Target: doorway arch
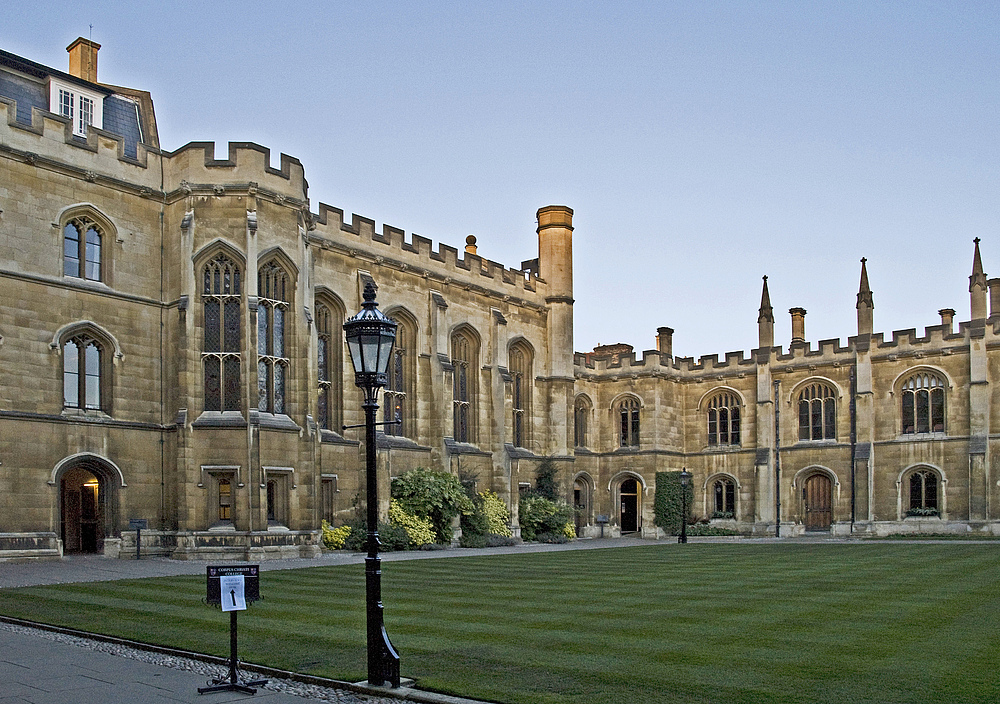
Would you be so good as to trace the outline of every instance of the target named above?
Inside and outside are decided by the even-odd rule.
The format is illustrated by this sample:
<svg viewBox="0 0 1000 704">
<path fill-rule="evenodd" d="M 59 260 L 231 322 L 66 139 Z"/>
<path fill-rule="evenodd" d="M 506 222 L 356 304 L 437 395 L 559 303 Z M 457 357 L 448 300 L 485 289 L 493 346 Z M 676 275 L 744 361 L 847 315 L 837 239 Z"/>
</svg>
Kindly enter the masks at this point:
<svg viewBox="0 0 1000 704">
<path fill-rule="evenodd" d="M 622 534 L 638 532 L 641 528 L 640 499 L 642 490 L 638 481 L 632 477 L 627 477 L 621 483 L 619 487 L 620 521 L 620 530 Z"/>
<path fill-rule="evenodd" d="M 830 477 L 823 473 L 817 472 L 808 476 L 805 480 L 802 490 L 804 521 L 806 531 L 829 531 L 832 523 L 832 491 L 833 485 Z"/>
<path fill-rule="evenodd" d="M 115 467 L 95 456 L 83 455 L 63 464 L 57 471 L 55 482 L 59 492 L 60 535 L 65 553 L 83 553 L 98 554 L 103 553 L 105 539 L 119 535 L 119 520 L 118 516 L 120 473 Z"/>
</svg>

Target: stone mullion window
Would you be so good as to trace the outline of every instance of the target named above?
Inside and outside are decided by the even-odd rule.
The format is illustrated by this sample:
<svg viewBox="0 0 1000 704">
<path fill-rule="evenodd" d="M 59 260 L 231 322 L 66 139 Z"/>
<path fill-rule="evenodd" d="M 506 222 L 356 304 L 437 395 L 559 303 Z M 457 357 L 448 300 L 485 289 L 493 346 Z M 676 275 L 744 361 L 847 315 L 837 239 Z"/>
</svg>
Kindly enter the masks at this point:
<svg viewBox="0 0 1000 704">
<path fill-rule="evenodd" d="M 257 362 L 258 411 L 276 414 L 286 414 L 286 381 L 290 364 L 286 349 L 286 321 L 288 309 L 287 290 L 287 277 L 281 268 L 272 263 L 262 267 L 258 275 L 257 344 Z"/>
<path fill-rule="evenodd" d="M 574 443 L 575 447 L 587 447 L 588 418 L 590 410 L 586 402 L 581 398 L 576 400 L 574 408 Z"/>
<path fill-rule="evenodd" d="M 945 400 L 944 383 L 937 375 L 926 373 L 920 373 L 909 378 L 903 385 L 901 409 L 902 432 L 906 434 L 939 432 L 945 432 Z"/>
<path fill-rule="evenodd" d="M 619 447 L 639 447 L 639 440 L 640 423 L 639 416 L 640 405 L 637 399 L 625 399 L 620 403 L 618 408 L 619 422 Z"/>
<path fill-rule="evenodd" d="M 453 354 L 452 358 L 453 372 L 453 406 L 454 438 L 457 442 L 472 443 L 472 400 L 474 391 L 472 387 L 473 381 L 471 377 L 473 352 L 471 342 L 463 335 L 456 335 L 452 342 Z"/>
<path fill-rule="evenodd" d="M 204 411 L 241 411 L 240 369 L 241 365 L 241 320 L 242 316 L 241 273 L 237 265 L 224 255 L 219 255 L 207 264 L 203 270 L 202 293 L 204 317 L 203 365 L 204 375 Z"/>
<path fill-rule="evenodd" d="M 834 390 L 824 383 L 816 383 L 808 386 L 800 392 L 798 403 L 799 440 L 829 440 L 836 439 L 836 402 Z"/>
<path fill-rule="evenodd" d="M 912 473 L 909 478 L 909 485 L 910 493 L 909 512 L 925 512 L 929 514 L 938 510 L 938 477 L 934 472 L 927 470 L 921 470 Z"/>
<path fill-rule="evenodd" d="M 95 281 L 102 281 L 102 233 L 95 223 L 85 218 L 74 218 L 63 227 L 64 254 L 64 275 L 72 277 Z"/>
<path fill-rule="evenodd" d="M 739 445 L 741 441 L 741 411 L 739 402 L 735 395 L 727 392 L 719 394 L 711 399 L 708 406 L 708 445 L 713 446 L 732 446 Z"/>
<path fill-rule="evenodd" d="M 102 346 L 95 340 L 85 335 L 78 335 L 63 344 L 63 368 L 64 408 L 87 410 L 103 410 L 102 399 Z"/>
<path fill-rule="evenodd" d="M 526 366 L 525 355 L 523 351 L 515 348 L 510 351 L 509 360 L 509 370 L 512 381 L 512 416 L 513 444 L 518 447 L 526 447 L 525 410 L 527 406 L 526 372 Z"/>
<path fill-rule="evenodd" d="M 331 423 L 332 390 L 331 359 L 331 334 L 330 311 L 326 306 L 319 304 L 316 307 L 317 349 L 318 419 L 321 428 L 330 429 Z"/>
<path fill-rule="evenodd" d="M 716 480 L 713 484 L 713 493 L 714 497 L 713 508 L 713 517 L 718 518 L 731 518 L 735 516 L 735 482 L 727 478 Z"/>
<path fill-rule="evenodd" d="M 387 385 L 384 389 L 384 421 L 389 422 L 399 420 L 399 424 L 387 425 L 383 426 L 385 434 L 406 437 L 410 421 L 406 410 L 407 400 L 408 369 L 407 365 L 408 359 L 409 333 L 402 323 L 398 328 L 393 350 L 393 357 L 389 364 Z"/>
</svg>

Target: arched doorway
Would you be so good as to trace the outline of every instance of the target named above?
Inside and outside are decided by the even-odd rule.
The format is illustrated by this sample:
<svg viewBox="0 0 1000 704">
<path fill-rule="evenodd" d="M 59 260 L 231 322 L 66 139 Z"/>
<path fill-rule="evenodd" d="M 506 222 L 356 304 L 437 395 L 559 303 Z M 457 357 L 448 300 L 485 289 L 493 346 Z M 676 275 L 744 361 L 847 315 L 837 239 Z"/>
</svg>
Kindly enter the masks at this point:
<svg viewBox="0 0 1000 704">
<path fill-rule="evenodd" d="M 91 462 L 81 462 L 63 471 L 59 480 L 60 500 L 60 531 L 64 553 L 103 553 L 105 539 L 115 534 L 117 530 L 117 518 L 115 486 L 111 479 L 111 474 L 98 464 Z"/>
<path fill-rule="evenodd" d="M 805 530 L 810 531 L 829 531 L 832 521 L 832 484 L 830 478 L 824 474 L 817 473 L 807 477 L 803 487 L 803 503 Z"/>
<path fill-rule="evenodd" d="M 620 497 L 620 527 L 621 533 L 634 533 L 640 529 L 639 500 L 641 490 L 638 481 L 632 477 L 621 482 L 619 493 Z"/>
<path fill-rule="evenodd" d="M 581 475 L 574 480 L 574 495 L 575 523 L 576 533 L 578 537 L 582 537 L 585 527 L 590 525 L 591 515 L 591 487 L 587 480 Z"/>
</svg>

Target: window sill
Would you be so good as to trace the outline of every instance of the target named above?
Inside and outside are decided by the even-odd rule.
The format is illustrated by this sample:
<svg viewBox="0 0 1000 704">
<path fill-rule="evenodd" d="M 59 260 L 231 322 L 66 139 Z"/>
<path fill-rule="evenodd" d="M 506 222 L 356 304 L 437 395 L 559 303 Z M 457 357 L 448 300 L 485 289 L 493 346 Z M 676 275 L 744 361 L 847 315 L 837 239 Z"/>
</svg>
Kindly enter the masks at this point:
<svg viewBox="0 0 1000 704">
<path fill-rule="evenodd" d="M 235 533 L 236 531 L 235 527 L 232 522 L 221 522 L 213 525 L 209 527 L 208 532 L 214 532 Z"/>
<path fill-rule="evenodd" d="M 800 439 L 795 444 L 795 446 L 833 446 L 838 444 L 837 439 Z"/>
<path fill-rule="evenodd" d="M 102 410 L 94 409 L 64 408 L 60 415 L 80 420 L 90 420 L 95 421 L 110 420 L 112 417 Z"/>
<path fill-rule="evenodd" d="M 284 414 L 275 414 L 256 411 L 251 410 L 251 420 L 253 420 L 255 415 L 257 416 L 256 420 L 262 428 L 292 431 L 299 432 L 301 429 L 290 417 Z"/>
<path fill-rule="evenodd" d="M 709 445 L 704 448 L 704 452 L 715 453 L 725 453 L 743 450 L 742 445 L 738 444 L 734 444 L 732 445 Z"/>
<path fill-rule="evenodd" d="M 935 440 L 940 440 L 948 438 L 947 433 L 943 431 L 938 432 L 920 433 L 902 433 L 897 437 L 897 441 L 904 442 Z"/>
<path fill-rule="evenodd" d="M 360 444 L 359 441 L 349 440 L 334 431 L 325 428 L 320 430 L 320 442 L 326 444 L 351 445 L 356 446 Z"/>
<path fill-rule="evenodd" d="M 246 422 L 240 411 L 205 411 L 191 424 L 194 428 L 217 427 L 246 427 Z"/>
</svg>

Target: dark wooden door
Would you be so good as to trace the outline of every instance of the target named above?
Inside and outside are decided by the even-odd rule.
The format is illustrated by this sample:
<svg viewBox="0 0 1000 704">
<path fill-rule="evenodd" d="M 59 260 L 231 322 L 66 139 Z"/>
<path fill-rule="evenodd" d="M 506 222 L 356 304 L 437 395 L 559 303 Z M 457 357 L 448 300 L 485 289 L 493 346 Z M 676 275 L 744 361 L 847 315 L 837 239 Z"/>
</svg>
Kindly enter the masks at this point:
<svg viewBox="0 0 1000 704">
<path fill-rule="evenodd" d="M 621 513 L 620 528 L 622 533 L 638 532 L 639 528 L 638 495 L 639 488 L 637 480 L 629 479 L 621 483 L 620 492 Z"/>
<path fill-rule="evenodd" d="M 806 480 L 803 490 L 805 517 L 805 530 L 829 530 L 832 522 L 832 512 L 831 507 L 832 487 L 830 479 L 826 475 L 816 474 L 811 476 Z"/>
</svg>

